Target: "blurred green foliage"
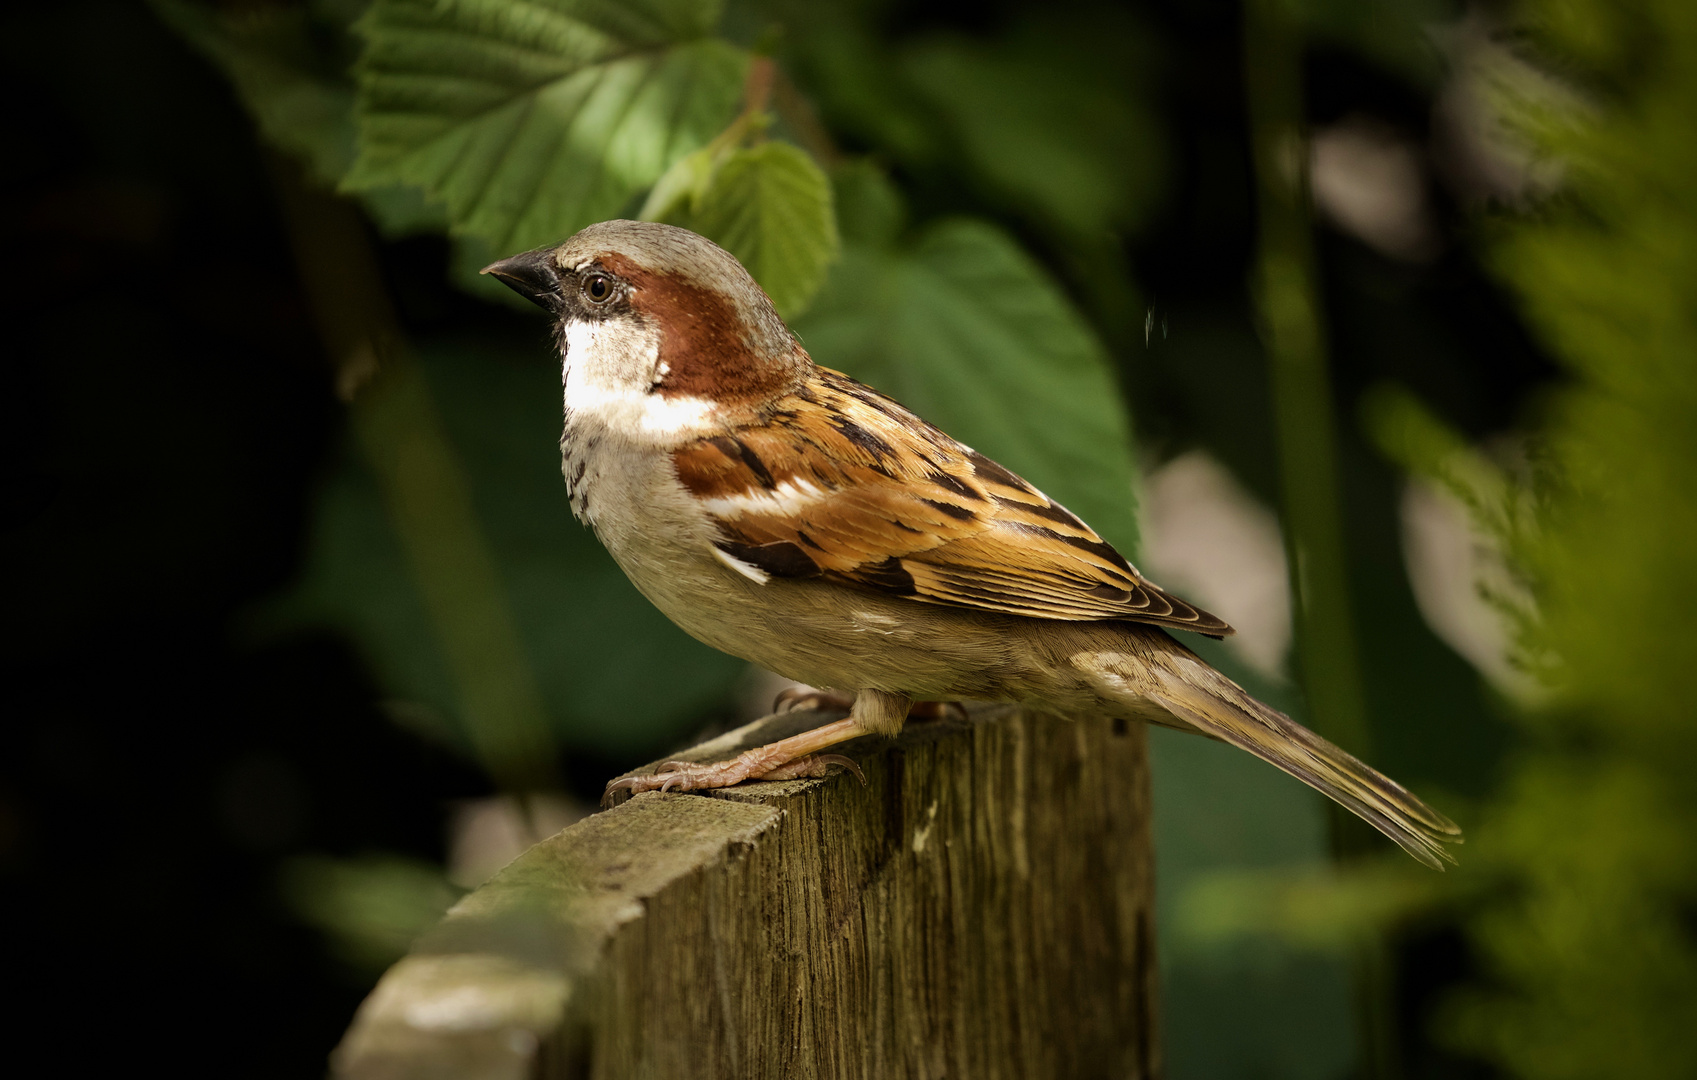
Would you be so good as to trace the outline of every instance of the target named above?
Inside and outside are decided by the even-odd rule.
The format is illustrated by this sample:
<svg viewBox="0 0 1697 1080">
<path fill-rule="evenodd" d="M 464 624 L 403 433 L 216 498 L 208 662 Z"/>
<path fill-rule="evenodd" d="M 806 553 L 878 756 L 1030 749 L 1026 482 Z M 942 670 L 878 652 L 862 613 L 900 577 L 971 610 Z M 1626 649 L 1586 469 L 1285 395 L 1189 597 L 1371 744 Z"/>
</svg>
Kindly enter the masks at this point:
<svg viewBox="0 0 1697 1080">
<path fill-rule="evenodd" d="M 1491 86 L 1506 120 L 1562 172 L 1561 191 L 1534 216 L 1499 219 L 1488 237 L 1492 262 L 1521 300 L 1527 319 L 1566 367 L 1569 381 L 1545 400 L 1520 454 L 1498 462 L 1470 448 L 1408 396 L 1384 391 L 1367 415 L 1389 453 L 1461 497 L 1484 532 L 1493 535 L 1526 595 L 1492 595 L 1516 632 L 1520 662 L 1543 679 L 1549 692 L 1518 710 L 1526 740 L 1501 788 L 1478 809 L 1459 905 L 1492 983 L 1455 994 L 1441 1020 L 1448 1038 L 1520 1077 L 1681 1077 L 1697 1071 L 1690 1019 L 1697 1014 L 1697 948 L 1691 916 L 1697 908 L 1697 730 L 1688 681 L 1695 655 L 1689 615 L 1697 600 L 1697 258 L 1697 10 L 1676 0 L 1621 4 L 1573 0 L 1523 6 L 1518 12 L 1535 60 L 1563 81 L 1543 84 L 1507 70 Z"/>
<path fill-rule="evenodd" d="M 1503 497 L 1529 503 L 1534 527 L 1504 531 L 1505 545 L 1531 586 L 1538 616 L 1525 624 L 1524 649 L 1552 678 L 1552 700 L 1523 714 L 1529 742 L 1502 791 L 1479 817 L 1476 873 L 1499 875 L 1502 892 L 1470 917 L 1471 931 L 1501 989 L 1473 991 L 1455 1001 L 1446 1021 L 1455 1039 L 1526 1077 L 1664 1077 L 1697 1073 L 1697 948 L 1691 914 L 1697 910 L 1697 731 L 1689 681 L 1695 655 L 1689 614 L 1697 607 L 1697 192 L 1697 8 L 1681 1 L 1528 3 L 1520 13 L 1542 57 L 1571 83 L 1584 100 L 1502 91 L 1502 104 L 1524 133 L 1564 166 L 1562 193 L 1536 219 L 1506 224 L 1492 241 L 1494 263 L 1520 296 L 1528 319 L 1567 367 L 1570 382 L 1545 403 L 1526 465 Z"/>
</svg>

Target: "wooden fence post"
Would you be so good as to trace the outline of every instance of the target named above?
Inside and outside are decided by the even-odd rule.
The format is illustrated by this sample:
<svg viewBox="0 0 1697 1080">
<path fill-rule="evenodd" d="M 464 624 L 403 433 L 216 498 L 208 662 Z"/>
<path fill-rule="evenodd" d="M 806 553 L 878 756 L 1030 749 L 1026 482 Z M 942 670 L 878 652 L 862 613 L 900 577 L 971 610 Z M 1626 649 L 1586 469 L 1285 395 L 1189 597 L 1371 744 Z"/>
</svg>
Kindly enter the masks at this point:
<svg viewBox="0 0 1697 1080">
<path fill-rule="evenodd" d="M 426 1078 L 903 1078 L 1149 1078 L 1159 1073 L 1154 1010 L 1153 893 L 1146 744 L 1142 726 L 1100 719 L 1065 719 L 984 705 L 964 719 L 915 723 L 897 740 L 865 740 L 846 748 L 867 770 L 864 789 L 852 776 L 752 785 L 704 795 L 647 793 L 541 842 L 460 903 L 374 988 L 331 1060 L 343 1080 L 422 1080 Z M 678 757 L 711 760 L 818 723 L 815 714 L 790 714 L 757 722 Z"/>
</svg>

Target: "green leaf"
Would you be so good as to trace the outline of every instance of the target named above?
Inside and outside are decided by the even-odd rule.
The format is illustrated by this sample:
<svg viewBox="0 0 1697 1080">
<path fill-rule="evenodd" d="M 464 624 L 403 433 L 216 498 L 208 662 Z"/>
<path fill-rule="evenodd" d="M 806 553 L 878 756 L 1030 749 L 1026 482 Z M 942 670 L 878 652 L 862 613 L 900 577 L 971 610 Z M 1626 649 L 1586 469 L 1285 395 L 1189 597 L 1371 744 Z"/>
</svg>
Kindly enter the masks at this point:
<svg viewBox="0 0 1697 1080">
<path fill-rule="evenodd" d="M 1070 24 L 1063 30 L 1047 20 L 998 42 L 948 38 L 922 43 L 906 50 L 900 68 L 908 81 L 942 118 L 980 184 L 1001 201 L 1080 237 L 1093 237 L 1105 230 L 1137 224 L 1155 203 L 1165 168 L 1162 140 L 1136 73 L 1140 65 L 1125 55 L 1144 37 L 1135 26 Z"/>
<path fill-rule="evenodd" d="M 704 144 L 728 124 L 735 113 L 748 56 L 725 42 L 705 38 L 719 18 L 720 5 L 706 0 L 652 0 L 618 5 L 587 0 L 377 0 L 358 27 L 367 44 L 357 68 L 360 151 L 345 185 L 357 191 L 392 184 L 415 184 L 446 206 L 453 230 L 482 236 L 500 251 L 551 243 L 593 222 L 620 215 L 679 158 Z"/>
<path fill-rule="evenodd" d="M 861 243 L 876 247 L 889 247 L 895 243 L 906 225 L 906 209 L 901 197 L 879 167 L 867 158 L 845 161 L 832 172 L 832 183 L 841 235 L 846 243 Z"/>
<path fill-rule="evenodd" d="M 912 247 L 891 249 L 851 243 L 810 313 L 794 327 L 817 362 L 843 370 L 893 396 L 931 422 L 1021 474 L 1080 515 L 1128 555 L 1136 551 L 1132 441 L 1126 411 L 1102 345 L 1058 287 L 1004 231 L 981 221 L 952 219 L 926 229 Z"/>
<path fill-rule="evenodd" d="M 730 153 L 714 172 L 688 225 L 734 254 L 765 289 L 781 315 L 791 317 L 803 310 L 820 288 L 839 247 L 830 182 L 806 153 L 787 143 L 767 142 Z"/>
<path fill-rule="evenodd" d="M 1155 38 L 1127 15 L 1071 8 L 1064 19 L 1047 12 L 1018 16 L 989 34 L 894 33 L 878 5 L 812 5 L 796 0 L 766 0 L 784 13 L 786 67 L 814 98 L 831 130 L 902 164 L 906 173 L 929 188 L 972 186 L 985 197 L 1039 225 L 1068 233 L 1069 246 L 1107 230 L 1135 227 L 1154 206 L 1166 171 L 1164 147 L 1149 90 L 1161 55 Z"/>
</svg>

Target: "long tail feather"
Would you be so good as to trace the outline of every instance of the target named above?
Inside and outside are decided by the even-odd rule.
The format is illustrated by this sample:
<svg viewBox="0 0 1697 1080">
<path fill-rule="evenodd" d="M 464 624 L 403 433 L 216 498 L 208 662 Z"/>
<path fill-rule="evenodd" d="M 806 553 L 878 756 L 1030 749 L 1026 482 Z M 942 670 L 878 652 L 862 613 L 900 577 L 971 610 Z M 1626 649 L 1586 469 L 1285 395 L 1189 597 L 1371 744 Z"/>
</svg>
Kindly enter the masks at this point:
<svg viewBox="0 0 1697 1080">
<path fill-rule="evenodd" d="M 1146 696 L 1189 726 L 1256 755 L 1328 796 L 1375 827 L 1425 865 L 1442 871 L 1444 862 L 1456 862 L 1445 845 L 1463 842 L 1459 827 L 1392 780 L 1277 711 L 1255 700 L 1224 676 L 1199 661 L 1183 665 L 1184 673 L 1156 669 L 1156 684 Z"/>
</svg>

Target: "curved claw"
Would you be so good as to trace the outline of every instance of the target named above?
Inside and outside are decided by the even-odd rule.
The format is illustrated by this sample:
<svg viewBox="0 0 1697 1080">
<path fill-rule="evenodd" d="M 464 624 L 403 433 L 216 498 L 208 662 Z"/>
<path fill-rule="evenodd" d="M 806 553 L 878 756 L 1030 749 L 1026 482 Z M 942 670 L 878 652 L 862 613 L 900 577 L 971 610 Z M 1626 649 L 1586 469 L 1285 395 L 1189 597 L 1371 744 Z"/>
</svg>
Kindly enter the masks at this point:
<svg viewBox="0 0 1697 1080">
<path fill-rule="evenodd" d="M 836 754 L 820 754 L 813 759 L 823 765 L 835 764 L 841 766 L 856 776 L 864 788 L 868 784 L 864 773 L 858 763 L 844 755 Z"/>
<path fill-rule="evenodd" d="M 622 790 L 633 794 L 636 782 L 636 777 L 629 777 L 613 781 L 608 784 L 601 799 L 601 809 L 609 809 L 615 804 L 615 795 Z"/>
</svg>

